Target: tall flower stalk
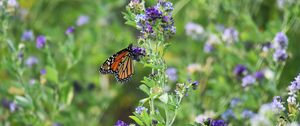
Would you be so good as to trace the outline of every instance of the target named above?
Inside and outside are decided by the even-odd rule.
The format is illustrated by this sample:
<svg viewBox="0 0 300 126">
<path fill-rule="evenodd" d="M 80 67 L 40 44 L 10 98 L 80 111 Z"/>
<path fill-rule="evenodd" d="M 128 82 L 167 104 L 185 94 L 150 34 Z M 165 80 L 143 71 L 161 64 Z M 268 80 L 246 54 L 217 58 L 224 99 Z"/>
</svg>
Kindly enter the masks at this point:
<svg viewBox="0 0 300 126">
<path fill-rule="evenodd" d="M 142 125 L 150 125 L 163 124 L 167 126 L 171 125 L 174 123 L 180 103 L 188 90 L 191 86 L 196 84 L 192 83 L 186 84 L 177 84 L 175 92 L 169 92 L 165 90 L 167 87 L 167 77 L 166 72 L 167 66 L 163 57 L 167 48 L 171 43 L 164 42 L 176 33 L 176 29 L 174 25 L 174 21 L 172 15 L 173 7 L 172 3 L 162 0 L 158 1 L 155 5 L 149 7 L 145 7 L 145 1 L 132 0 L 127 7 L 127 12 L 123 13 L 127 21 L 126 24 L 136 27 L 140 31 L 140 35 L 138 40 L 138 44 L 146 49 L 147 55 L 145 59 L 141 62 L 147 67 L 150 67 L 152 71 L 150 75 L 143 80 L 140 89 L 146 93 L 149 97 L 140 100 L 140 106 L 136 108 L 140 111 L 134 113 L 134 116 L 130 116 L 137 124 Z M 141 108 L 142 106 L 149 107 L 149 114 L 146 108 L 142 110 L 138 108 Z M 160 110 L 164 110 L 164 116 L 162 116 Z"/>
</svg>

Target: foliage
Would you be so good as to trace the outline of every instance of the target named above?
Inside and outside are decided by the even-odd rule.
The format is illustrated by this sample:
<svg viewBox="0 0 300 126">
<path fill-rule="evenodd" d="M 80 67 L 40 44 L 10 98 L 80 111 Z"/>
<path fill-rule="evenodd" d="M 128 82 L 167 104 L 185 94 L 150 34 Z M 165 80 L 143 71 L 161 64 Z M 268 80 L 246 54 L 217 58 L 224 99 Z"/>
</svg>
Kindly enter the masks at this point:
<svg viewBox="0 0 300 126">
<path fill-rule="evenodd" d="M 133 0 L 129 1 L 119 0 L 77 0 L 73 1 L 63 0 L 0 0 L 0 97 L 1 101 L 0 114 L 0 125 L 50 125 L 54 126 L 65 125 L 154 125 L 158 126 L 165 125 L 209 125 L 213 126 L 230 125 L 299 125 L 300 116 L 299 111 L 300 70 L 298 60 L 300 56 L 298 52 L 299 45 L 298 41 L 300 21 L 300 2 L 296 0 L 245 0 L 241 1 L 227 0 L 174 0 L 170 1 L 162 0 Z M 134 64 L 135 74 L 130 81 L 124 84 L 119 84 L 111 75 L 99 75 L 99 67 L 109 56 L 126 47 L 131 43 L 145 49 L 147 55 Z"/>
</svg>

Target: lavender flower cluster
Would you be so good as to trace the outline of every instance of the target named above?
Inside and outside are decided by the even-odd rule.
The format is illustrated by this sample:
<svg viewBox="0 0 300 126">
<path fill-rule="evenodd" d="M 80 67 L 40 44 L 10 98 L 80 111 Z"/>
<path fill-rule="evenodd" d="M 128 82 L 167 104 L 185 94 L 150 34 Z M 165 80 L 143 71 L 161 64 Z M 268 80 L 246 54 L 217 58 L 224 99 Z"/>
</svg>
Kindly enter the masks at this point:
<svg viewBox="0 0 300 126">
<path fill-rule="evenodd" d="M 297 93 L 300 89 L 300 73 L 295 79 L 295 80 L 291 82 L 290 86 L 288 87 L 289 91 L 289 97 L 287 98 L 287 102 L 292 105 L 295 105 L 297 107 L 299 106 L 296 101 Z"/>
<path fill-rule="evenodd" d="M 7 100 L 8 99 L 3 98 L 1 101 L 2 106 L 7 109 L 11 111 L 9 112 L 15 112 L 17 110 L 17 106 L 15 102 Z"/>
<path fill-rule="evenodd" d="M 280 62 L 285 61 L 288 57 L 286 50 L 288 46 L 288 39 L 286 35 L 282 32 L 278 32 L 280 33 L 277 33 L 274 39 L 273 44 L 275 51 L 273 55 L 273 60 L 276 62 Z"/>
<path fill-rule="evenodd" d="M 263 70 L 259 71 L 257 71 L 253 74 L 249 74 L 247 67 L 241 64 L 240 64 L 236 65 L 236 66 L 233 71 L 234 75 L 238 78 L 241 78 L 242 76 L 242 87 L 245 87 L 255 84 L 255 82 L 259 81 L 265 78 L 265 72 Z"/>
<path fill-rule="evenodd" d="M 285 107 L 283 105 L 282 98 L 279 96 L 275 96 L 273 99 L 272 106 L 273 110 L 275 113 L 279 113 L 285 110 Z"/>
<path fill-rule="evenodd" d="M 174 35 L 176 31 L 176 27 L 174 25 L 174 21 L 172 16 L 173 6 L 171 2 L 160 1 L 155 5 L 151 7 L 149 7 L 145 9 L 141 6 L 142 3 L 138 0 L 132 0 L 130 4 L 129 3 L 130 8 L 134 8 L 135 6 L 135 13 L 136 11 L 135 20 L 136 26 L 140 31 L 142 38 L 145 38 L 149 36 L 154 36 L 160 33 L 167 37 Z M 141 10 L 136 10 L 139 9 Z M 158 26 L 160 27 L 155 27 Z"/>
</svg>

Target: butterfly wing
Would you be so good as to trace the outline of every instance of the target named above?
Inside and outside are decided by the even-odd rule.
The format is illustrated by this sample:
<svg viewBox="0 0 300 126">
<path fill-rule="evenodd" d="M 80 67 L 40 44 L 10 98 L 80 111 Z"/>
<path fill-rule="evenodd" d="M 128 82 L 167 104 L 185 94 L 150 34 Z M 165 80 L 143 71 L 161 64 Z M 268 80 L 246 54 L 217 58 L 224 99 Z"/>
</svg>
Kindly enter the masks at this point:
<svg viewBox="0 0 300 126">
<path fill-rule="evenodd" d="M 125 57 L 123 61 L 119 64 L 118 68 L 118 72 L 116 73 L 115 74 L 116 79 L 121 82 L 125 82 L 129 80 L 132 76 L 134 74 L 133 63 L 132 58 L 130 56 L 126 56 L 128 57 Z"/>
<path fill-rule="evenodd" d="M 130 56 L 130 51 L 129 53 L 128 49 L 124 49 L 120 51 L 115 54 L 106 60 L 102 65 L 99 70 L 101 72 L 99 73 L 105 74 L 109 74 L 118 73 L 118 67 L 120 64 L 124 59 L 125 58 Z"/>
</svg>

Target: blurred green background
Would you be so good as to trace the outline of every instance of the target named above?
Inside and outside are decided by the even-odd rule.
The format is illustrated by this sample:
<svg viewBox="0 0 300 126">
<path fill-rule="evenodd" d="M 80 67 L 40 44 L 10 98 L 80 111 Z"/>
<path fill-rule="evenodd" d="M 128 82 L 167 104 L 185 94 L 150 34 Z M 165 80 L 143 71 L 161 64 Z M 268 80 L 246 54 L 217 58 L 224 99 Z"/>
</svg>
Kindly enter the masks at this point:
<svg viewBox="0 0 300 126">
<path fill-rule="evenodd" d="M 10 116 L 5 110 L 1 109 L 0 122 L 9 119 L 13 125 L 30 125 L 25 122 L 33 122 L 37 125 L 51 125 L 55 122 L 66 125 L 113 125 L 118 118 L 127 122 L 133 122 L 128 117 L 133 112 L 139 100 L 146 97 L 138 88 L 143 77 L 149 75 L 151 69 L 143 67 L 140 63 L 135 63 L 135 74 L 129 83 L 120 84 L 115 80 L 113 75 L 100 75 L 98 71 L 99 67 L 109 56 L 133 43 L 137 44 L 138 31 L 134 28 L 124 24 L 125 20 L 122 14 L 130 0 L 19 0 L 19 10 L 10 12 L 15 16 L 9 17 L 7 36 L 1 40 L 0 53 L 1 64 L 0 69 L 0 76 L 1 98 L 14 99 L 16 95 L 20 95 L 27 99 L 30 105 L 26 106 L 22 110 L 23 114 L 14 114 Z M 203 52 L 203 40 L 194 40 L 185 35 L 185 25 L 190 22 L 198 23 L 208 31 L 217 25 L 223 25 L 227 27 L 235 27 L 239 32 L 241 41 L 256 44 L 272 40 L 276 33 L 282 30 L 284 26 L 284 15 L 289 12 L 289 18 L 297 18 L 293 25 L 286 33 L 289 39 L 289 56 L 280 78 L 279 87 L 281 91 L 285 91 L 289 83 L 300 71 L 300 55 L 299 50 L 300 44 L 299 15 L 297 7 L 280 10 L 277 6 L 276 0 L 171 0 L 175 7 L 174 18 L 177 31 L 174 37 L 168 40 L 171 44 L 165 56 L 167 65 L 178 69 L 181 81 L 187 80 L 186 75 L 186 67 L 192 63 L 199 63 L 204 65 L 207 57 Z M 35 42 L 23 42 L 26 46 L 24 55 L 25 59 L 33 55 L 39 58 L 39 62 L 33 69 L 23 68 L 23 80 L 26 85 L 33 78 L 40 82 L 40 70 L 46 68 L 48 73 L 59 78 L 56 82 L 48 78 L 46 85 L 42 87 L 35 85 L 24 88 L 27 90 L 18 94 L 18 90 L 21 85 L 15 74 L 17 70 L 11 58 L 14 54 L 5 41 L 9 39 L 14 47 L 18 47 L 21 42 L 22 33 L 26 30 L 32 30 L 35 37 L 44 34 L 47 38 L 47 45 L 50 49 L 51 55 L 46 49 L 42 50 L 35 49 Z M 75 27 L 75 31 L 71 38 L 63 33 L 67 28 L 75 25 L 79 15 L 87 15 L 89 19 L 87 24 L 79 27 Z M 191 121 L 197 113 L 189 114 L 189 110 L 184 110 L 183 114 L 178 116 L 177 126 Z M 68 49 L 64 47 L 68 40 L 74 40 L 74 44 Z M 147 1 L 147 5 L 154 4 L 155 0 Z M 60 104 L 67 100 L 71 100 L 69 104 Z M 188 109 L 190 105 L 183 105 L 183 109 Z M 197 101 L 192 107 L 197 108 Z M 16 87 L 17 92 L 11 88 Z M 30 99 L 26 94 L 31 94 Z M 197 75 L 195 79 L 201 79 Z M 239 62 L 243 64 L 244 60 Z M 214 77 L 210 75 L 209 79 Z"/>
</svg>

